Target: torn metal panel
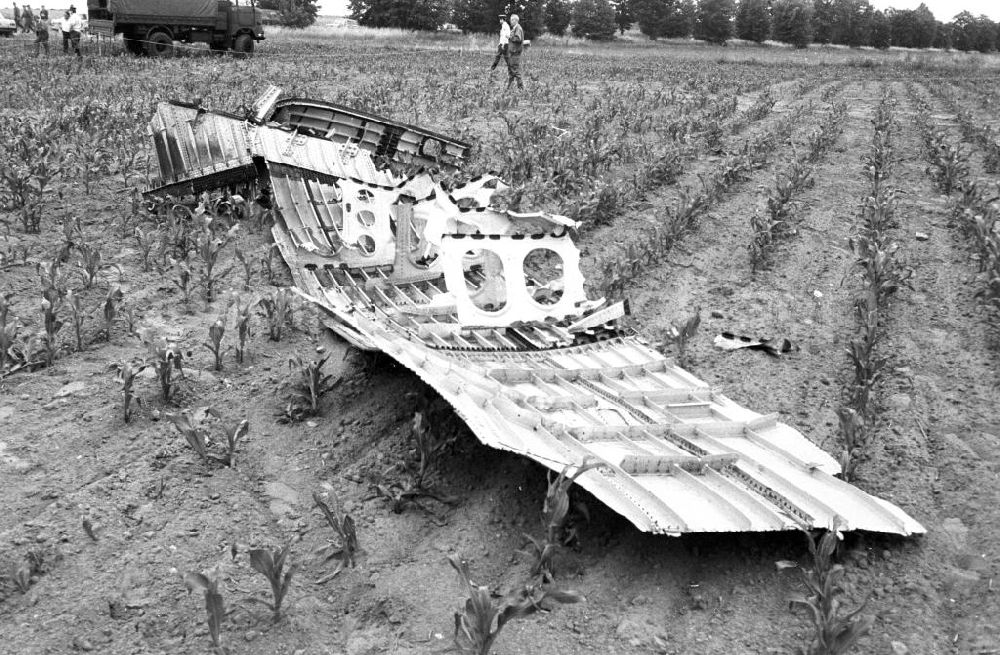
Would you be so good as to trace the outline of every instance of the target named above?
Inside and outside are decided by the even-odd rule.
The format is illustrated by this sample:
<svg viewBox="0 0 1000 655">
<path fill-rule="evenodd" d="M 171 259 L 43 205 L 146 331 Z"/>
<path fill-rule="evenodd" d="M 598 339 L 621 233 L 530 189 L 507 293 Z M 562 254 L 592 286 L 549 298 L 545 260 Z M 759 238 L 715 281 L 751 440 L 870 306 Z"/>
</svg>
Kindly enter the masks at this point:
<svg viewBox="0 0 1000 655">
<path fill-rule="evenodd" d="M 408 138 L 398 123 L 327 104 L 303 100 L 283 101 L 272 92 L 255 109 L 267 122 L 244 121 L 245 145 L 260 184 L 271 184 L 278 219 L 271 232 L 291 270 L 298 293 L 323 309 L 328 326 L 360 348 L 384 351 L 438 390 L 484 444 L 524 455 L 554 470 L 596 458 L 602 465 L 579 476 L 578 483 L 642 530 L 659 533 L 762 531 L 834 526 L 909 535 L 925 529 L 897 507 L 839 480 L 839 463 L 790 426 L 740 406 L 657 352 L 616 322 L 627 313 L 627 304 L 586 299 L 570 219 L 543 213 L 517 214 L 492 206 L 503 183 L 489 175 L 447 191 L 431 169 L 406 178 L 374 164 L 378 156 L 421 157 L 418 140 L 431 135 L 415 127 Z M 153 195 L 218 183 L 217 172 L 186 164 L 192 156 L 174 153 L 164 133 L 192 147 L 177 128 L 193 122 L 193 115 L 162 104 L 151 125 L 160 165 L 171 182 L 152 190 Z M 215 136 L 218 152 L 238 119 L 220 114 Z M 394 150 L 384 148 L 386 134 L 396 134 Z M 466 153 L 456 145 L 452 153 L 455 166 Z"/>
<path fill-rule="evenodd" d="M 267 117 L 268 121 L 276 122 L 300 132 L 307 133 L 338 143 L 353 144 L 376 157 L 383 157 L 400 163 L 437 166 L 453 169 L 460 167 L 468 155 L 471 146 L 462 141 L 421 128 L 328 102 L 295 98 L 289 98 L 276 101 Z"/>
</svg>

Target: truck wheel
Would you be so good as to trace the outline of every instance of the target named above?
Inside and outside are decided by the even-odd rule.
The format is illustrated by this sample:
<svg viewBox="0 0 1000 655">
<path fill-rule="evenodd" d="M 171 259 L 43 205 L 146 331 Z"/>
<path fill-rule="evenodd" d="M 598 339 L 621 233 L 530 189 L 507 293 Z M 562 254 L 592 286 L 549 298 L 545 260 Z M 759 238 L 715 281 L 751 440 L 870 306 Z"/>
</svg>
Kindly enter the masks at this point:
<svg viewBox="0 0 1000 655">
<path fill-rule="evenodd" d="M 145 45 L 146 53 L 152 57 L 166 57 L 171 55 L 173 51 L 173 42 L 170 36 L 162 32 L 156 32 L 148 37 L 148 40 Z"/>
<path fill-rule="evenodd" d="M 254 50 L 254 41 L 251 35 L 247 34 L 242 34 L 237 36 L 234 43 L 233 49 L 237 57 L 242 58 L 250 57 Z"/>
<path fill-rule="evenodd" d="M 126 51 L 134 55 L 141 55 L 143 51 L 143 45 L 140 39 L 125 37 L 123 39 Z"/>
</svg>

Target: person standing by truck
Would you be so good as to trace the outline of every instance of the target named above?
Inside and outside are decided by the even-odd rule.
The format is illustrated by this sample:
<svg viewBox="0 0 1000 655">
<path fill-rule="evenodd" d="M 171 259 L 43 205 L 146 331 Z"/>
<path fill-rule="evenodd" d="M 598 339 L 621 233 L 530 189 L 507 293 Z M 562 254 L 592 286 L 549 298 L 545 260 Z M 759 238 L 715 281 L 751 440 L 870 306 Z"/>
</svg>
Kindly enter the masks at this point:
<svg viewBox="0 0 1000 655">
<path fill-rule="evenodd" d="M 43 7 L 39 14 L 39 18 L 35 27 L 36 32 L 35 51 L 35 56 L 37 57 L 42 46 L 47 57 L 49 54 L 49 29 L 50 27 L 48 11 Z"/>
</svg>

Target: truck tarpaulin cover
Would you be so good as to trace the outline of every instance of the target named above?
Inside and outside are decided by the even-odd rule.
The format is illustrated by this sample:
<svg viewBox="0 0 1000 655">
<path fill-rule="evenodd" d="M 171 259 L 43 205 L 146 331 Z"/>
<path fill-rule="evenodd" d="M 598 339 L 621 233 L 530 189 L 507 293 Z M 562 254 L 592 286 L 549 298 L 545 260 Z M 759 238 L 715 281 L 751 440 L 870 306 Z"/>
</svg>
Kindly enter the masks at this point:
<svg viewBox="0 0 1000 655">
<path fill-rule="evenodd" d="M 210 18 L 215 17 L 218 13 L 218 0 L 109 0 L 108 7 L 111 13 L 118 17 L 126 15 L 156 16 L 165 17 Z"/>
</svg>

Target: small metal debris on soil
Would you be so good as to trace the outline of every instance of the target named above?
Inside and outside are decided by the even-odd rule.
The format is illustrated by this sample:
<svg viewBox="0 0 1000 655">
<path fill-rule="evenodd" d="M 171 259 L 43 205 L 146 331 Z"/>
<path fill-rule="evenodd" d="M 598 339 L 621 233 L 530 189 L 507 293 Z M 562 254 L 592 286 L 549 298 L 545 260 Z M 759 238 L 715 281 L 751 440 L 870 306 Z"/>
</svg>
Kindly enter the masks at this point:
<svg viewBox="0 0 1000 655">
<path fill-rule="evenodd" d="M 739 336 L 729 332 L 723 332 L 715 337 L 713 342 L 716 347 L 725 350 L 733 350 L 742 349 L 759 350 L 777 358 L 782 354 L 798 350 L 798 346 L 788 339 L 772 340 L 768 338 L 754 338 L 743 336 Z"/>
<path fill-rule="evenodd" d="M 915 234 L 915 238 L 920 241 L 926 241 L 930 239 L 929 235 L 923 232 L 916 232 Z"/>
</svg>

